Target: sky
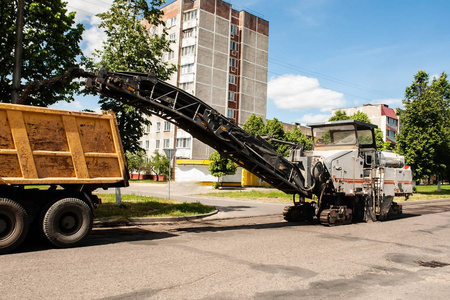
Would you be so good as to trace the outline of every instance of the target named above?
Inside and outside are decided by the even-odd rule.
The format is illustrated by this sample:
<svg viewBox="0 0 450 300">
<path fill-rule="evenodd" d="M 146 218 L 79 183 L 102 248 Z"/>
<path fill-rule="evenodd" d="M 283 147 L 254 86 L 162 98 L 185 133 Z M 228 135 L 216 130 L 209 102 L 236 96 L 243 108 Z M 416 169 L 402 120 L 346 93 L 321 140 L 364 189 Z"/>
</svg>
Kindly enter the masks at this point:
<svg viewBox="0 0 450 300">
<path fill-rule="evenodd" d="M 243 10 L 269 21 L 269 46 L 267 119 L 276 118 L 282 122 L 307 124 L 329 120 L 332 109 L 360 106 L 366 104 L 386 104 L 393 108 L 402 107 L 402 101 L 406 87 L 412 84 L 415 74 L 420 70 L 426 71 L 431 77 L 438 76 L 443 72 L 450 74 L 450 34 L 448 16 L 450 12 L 450 0 L 292 0 L 227 0 L 236 10 Z M 113 0 L 67 0 L 69 10 L 78 12 L 76 21 L 84 23 L 86 30 L 83 35 L 82 50 L 87 56 L 95 49 L 100 49 L 105 36 L 97 26 L 99 21 L 95 14 L 105 11 L 111 4 Z M 95 99 L 78 97 L 73 104 L 58 104 L 58 108 L 79 109 L 87 108 L 97 109 Z"/>
</svg>

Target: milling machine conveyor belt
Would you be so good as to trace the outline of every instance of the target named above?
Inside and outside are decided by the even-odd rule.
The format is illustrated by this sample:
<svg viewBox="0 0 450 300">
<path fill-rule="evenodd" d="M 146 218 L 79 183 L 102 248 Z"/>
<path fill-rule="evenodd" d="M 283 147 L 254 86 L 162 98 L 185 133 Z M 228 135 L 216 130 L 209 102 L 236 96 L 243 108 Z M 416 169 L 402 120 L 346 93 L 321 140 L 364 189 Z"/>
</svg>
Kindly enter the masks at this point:
<svg viewBox="0 0 450 300">
<path fill-rule="evenodd" d="M 172 123 L 189 133 L 194 137 L 215 149 L 222 155 L 231 159 L 241 166 L 264 180 L 276 188 L 290 194 L 298 194 L 304 196 L 311 195 L 304 185 L 304 180 L 297 165 L 290 162 L 278 154 L 269 143 L 259 137 L 252 136 L 213 108 L 199 99 L 181 89 L 160 80 L 153 76 L 142 73 L 120 72 L 108 72 L 102 69 L 95 77 L 87 79 L 87 88 L 116 99 L 125 104 L 133 106 L 146 113 L 156 115 Z"/>
</svg>

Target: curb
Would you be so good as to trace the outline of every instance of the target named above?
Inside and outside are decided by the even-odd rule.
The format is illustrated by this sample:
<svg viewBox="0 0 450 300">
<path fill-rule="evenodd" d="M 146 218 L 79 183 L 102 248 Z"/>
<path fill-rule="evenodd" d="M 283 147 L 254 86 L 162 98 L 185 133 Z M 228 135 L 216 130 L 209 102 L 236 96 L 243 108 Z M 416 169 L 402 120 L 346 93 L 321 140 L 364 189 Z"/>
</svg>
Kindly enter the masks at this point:
<svg viewBox="0 0 450 300">
<path fill-rule="evenodd" d="M 126 226 L 145 225 L 149 225 L 157 223 L 188 221 L 208 217 L 216 214 L 220 211 L 216 210 L 210 213 L 206 214 L 176 217 L 148 217 L 136 218 L 122 219 L 102 221 L 94 221 L 93 227 L 101 228 L 102 227 L 115 227 Z"/>
</svg>

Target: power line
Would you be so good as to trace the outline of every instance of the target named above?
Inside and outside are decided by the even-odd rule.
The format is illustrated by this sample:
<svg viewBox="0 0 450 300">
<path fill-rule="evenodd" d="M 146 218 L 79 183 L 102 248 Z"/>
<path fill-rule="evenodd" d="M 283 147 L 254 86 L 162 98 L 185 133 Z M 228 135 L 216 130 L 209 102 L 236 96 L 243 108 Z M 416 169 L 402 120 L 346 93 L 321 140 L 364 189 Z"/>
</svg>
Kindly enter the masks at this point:
<svg viewBox="0 0 450 300">
<path fill-rule="evenodd" d="M 371 101 L 374 99 L 371 99 L 357 95 L 351 94 L 350 93 L 333 90 L 333 91 L 349 96 L 355 97 L 364 100 Z M 282 76 L 291 78 L 295 80 L 298 80 L 298 78 L 293 75 L 291 75 L 281 74 L 270 71 L 269 73 L 279 76 Z M 316 85 L 310 84 L 303 82 L 302 83 L 303 85 L 307 85 L 316 87 Z M 328 88 L 324 87 L 322 87 L 326 89 Z"/>
<path fill-rule="evenodd" d="M 323 74 L 294 65 L 274 58 L 270 58 L 269 61 L 273 64 L 298 71 L 304 73 L 315 76 L 343 85 L 375 94 L 386 97 L 392 98 L 396 98 L 389 94 L 382 91 L 377 90 L 353 83 L 337 78 Z"/>
</svg>

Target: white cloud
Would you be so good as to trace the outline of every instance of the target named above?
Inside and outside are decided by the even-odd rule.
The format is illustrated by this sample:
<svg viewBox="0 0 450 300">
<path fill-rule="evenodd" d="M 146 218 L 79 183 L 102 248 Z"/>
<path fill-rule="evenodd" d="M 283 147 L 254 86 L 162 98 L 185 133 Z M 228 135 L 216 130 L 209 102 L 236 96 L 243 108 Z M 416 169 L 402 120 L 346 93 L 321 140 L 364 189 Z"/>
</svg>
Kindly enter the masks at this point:
<svg viewBox="0 0 450 300">
<path fill-rule="evenodd" d="M 82 36 L 83 40 L 82 47 L 83 53 L 87 56 L 92 56 L 92 53 L 97 49 L 101 49 L 103 45 L 103 42 L 106 41 L 107 36 L 106 35 L 104 31 L 96 26 L 92 26 L 92 27 L 84 31 L 84 32 Z"/>
<path fill-rule="evenodd" d="M 320 87 L 319 81 L 315 78 L 311 78 L 299 75 L 284 75 L 271 79 L 268 84 L 268 98 L 272 99 L 278 108 L 283 109 L 297 111 L 318 109 L 323 112 L 328 111 L 334 108 L 345 107 L 346 101 L 343 94 L 338 92 Z"/>
<path fill-rule="evenodd" d="M 315 123 L 324 122 L 328 121 L 332 115 L 331 113 L 329 114 L 306 114 L 301 117 L 298 121 L 299 123 L 304 124 Z"/>
<path fill-rule="evenodd" d="M 107 11 L 111 7 L 113 0 L 92 1 L 88 2 L 83 0 L 68 0 L 67 7 L 69 11 L 75 11 L 76 13 L 75 21 L 78 23 L 83 23 L 86 29 L 82 35 L 83 40 L 81 45 L 83 53 L 87 56 L 91 56 L 95 49 L 101 49 L 103 41 L 107 40 L 103 29 L 98 28 L 98 24 L 100 23 L 100 19 L 95 15 Z"/>
<path fill-rule="evenodd" d="M 76 11 L 76 16 L 75 21 L 78 23 L 82 22 L 83 23 L 87 22 L 89 23 L 91 22 L 91 18 L 95 16 L 96 14 L 104 12 L 110 8 L 114 0 L 91 1 L 88 2 L 84 0 L 67 0 L 67 7 L 69 11 Z"/>
</svg>

